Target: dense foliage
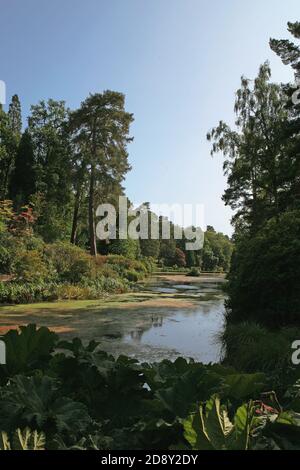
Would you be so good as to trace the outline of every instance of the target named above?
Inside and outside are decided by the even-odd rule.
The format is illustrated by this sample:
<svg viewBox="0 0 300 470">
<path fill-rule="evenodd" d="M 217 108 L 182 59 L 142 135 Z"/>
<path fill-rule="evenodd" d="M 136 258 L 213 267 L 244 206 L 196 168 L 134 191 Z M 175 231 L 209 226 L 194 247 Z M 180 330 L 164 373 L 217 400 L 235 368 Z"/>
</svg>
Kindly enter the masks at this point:
<svg viewBox="0 0 300 470">
<path fill-rule="evenodd" d="M 170 239 L 166 240 L 162 237 L 162 219 L 151 212 L 149 203 L 144 203 L 149 221 L 154 216 L 160 226 L 158 239 L 151 239 L 150 222 L 148 239 L 120 239 L 104 240 L 96 240 L 96 209 L 101 202 L 114 204 L 118 218 L 118 197 L 124 195 L 123 180 L 131 168 L 128 161 L 128 145 L 132 140 L 129 129 L 134 117 L 125 110 L 125 96 L 121 93 L 107 90 L 89 96 L 76 111 L 68 109 L 64 101 L 48 100 L 32 106 L 27 121 L 27 126 L 22 133 L 21 104 L 17 95 L 13 96 L 7 113 L 0 107 L 0 231 L 6 223 L 9 232 L 13 231 L 11 222 L 26 210 L 27 216 L 31 210 L 32 220 L 26 222 L 33 230 L 35 236 L 48 244 L 63 241 L 76 245 L 94 256 L 112 254 L 119 255 L 132 259 L 148 258 L 166 267 L 189 268 L 195 266 L 206 271 L 228 271 L 233 243 L 222 233 L 215 234 L 213 229 L 208 231 L 205 246 L 196 252 L 186 250 L 185 239 L 174 239 L 174 225 L 169 221 Z M 28 282 L 41 282 L 45 269 L 38 253 L 31 253 L 29 258 L 25 252 L 19 264 L 21 270 L 35 258 L 37 279 L 31 279 L 35 269 L 28 270 Z M 0 275 L 6 273 L 9 258 L 13 258 L 13 248 L 4 240 L 0 242 Z M 10 213 L 4 214 L 3 209 L 8 206 Z M 19 228 L 15 234 L 20 237 Z M 133 272 L 132 279 L 137 278 Z"/>
<path fill-rule="evenodd" d="M 85 250 L 68 242 L 61 242 L 45 243 L 43 239 L 34 235 L 30 226 L 31 213 L 28 208 L 18 215 L 11 209 L 11 205 L 8 201 L 0 207 L 0 222 L 6 220 L 0 231 L 0 269 L 3 279 L 0 283 L 0 303 L 24 303 L 47 300 L 68 299 L 96 299 L 107 293 L 119 293 L 128 289 L 131 282 L 135 282 L 147 276 L 153 270 L 153 262 L 148 258 L 133 259 L 111 254 L 106 256 L 93 257 Z"/>
<path fill-rule="evenodd" d="M 223 197 L 224 201 L 236 211 L 233 220 L 235 228 L 235 248 L 229 274 L 227 324 L 250 321 L 273 328 L 278 328 L 289 325 L 299 326 L 300 298 L 299 284 L 300 280 L 300 246 L 299 242 L 300 230 L 300 199 L 299 195 L 300 167 L 299 151 L 300 147 L 300 108 L 293 98 L 296 88 L 292 85 L 275 84 L 270 81 L 271 73 L 269 66 L 266 62 L 260 68 L 257 78 L 253 82 L 242 76 L 241 87 L 237 92 L 235 104 L 236 122 L 235 129 L 222 122 L 208 134 L 208 138 L 213 141 L 212 153 L 220 151 L 225 155 L 224 169 L 228 185 Z M 286 64 L 291 64 L 295 71 L 295 78 L 299 79 L 299 68 L 300 60 L 299 47 L 287 40 L 271 40 L 270 45 Z M 289 31 L 299 40 L 299 23 L 289 23 Z"/>
<path fill-rule="evenodd" d="M 229 296 L 228 306 L 231 311 L 230 320 L 236 322 L 244 319 L 257 321 L 262 324 L 274 327 L 292 324 L 299 325 L 300 315 L 300 294 L 299 290 L 300 270 L 300 210 L 281 214 L 278 218 L 271 218 L 253 237 L 243 237 L 237 244 L 237 248 L 234 254 L 230 273 L 228 290 Z"/>
<path fill-rule="evenodd" d="M 286 383 L 286 390 L 277 397 L 274 392 L 267 392 L 273 387 L 273 378 L 262 373 L 238 374 L 233 368 L 216 365 L 205 365 L 179 358 L 173 363 L 167 360 L 152 364 L 139 364 L 136 360 L 123 356 L 116 359 L 99 350 L 99 344 L 92 342 L 85 346 L 77 338 L 71 342 L 59 341 L 56 335 L 45 328 L 36 329 L 34 325 L 20 328 L 20 332 L 10 331 L 4 337 L 7 348 L 7 364 L 0 367 L 0 425 L 2 432 L 2 440 L 5 446 L 29 447 L 71 449 L 221 449 L 300 448 L 300 406 L 298 385 Z"/>
</svg>

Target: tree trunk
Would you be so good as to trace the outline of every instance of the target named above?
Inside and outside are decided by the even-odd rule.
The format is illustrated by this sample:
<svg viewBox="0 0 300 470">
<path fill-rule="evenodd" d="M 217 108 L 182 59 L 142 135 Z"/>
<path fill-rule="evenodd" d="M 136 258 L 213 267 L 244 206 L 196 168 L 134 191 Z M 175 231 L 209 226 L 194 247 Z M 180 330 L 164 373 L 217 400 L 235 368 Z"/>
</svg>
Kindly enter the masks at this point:
<svg viewBox="0 0 300 470">
<path fill-rule="evenodd" d="M 76 191 L 74 209 L 73 214 L 73 218 L 71 236 L 70 241 L 72 244 L 76 244 L 77 232 L 78 215 L 79 211 L 80 203 L 80 193 L 81 189 L 79 186 Z"/>
<path fill-rule="evenodd" d="M 95 175 L 95 168 L 93 164 L 91 167 L 90 183 L 89 194 L 89 225 L 90 247 L 90 254 L 93 256 L 97 256 L 96 234 L 95 222 L 94 211 L 94 197 Z"/>
</svg>

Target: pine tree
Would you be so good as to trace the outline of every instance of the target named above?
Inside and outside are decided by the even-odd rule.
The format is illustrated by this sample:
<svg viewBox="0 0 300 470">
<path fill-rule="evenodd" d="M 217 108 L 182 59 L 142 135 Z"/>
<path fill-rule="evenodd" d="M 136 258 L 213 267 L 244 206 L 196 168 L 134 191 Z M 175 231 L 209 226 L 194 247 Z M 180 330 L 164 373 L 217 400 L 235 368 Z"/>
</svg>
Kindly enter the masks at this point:
<svg viewBox="0 0 300 470">
<path fill-rule="evenodd" d="M 10 127 L 9 122 L 8 114 L 0 107 L 0 199 L 6 199 L 8 192 L 8 187 L 10 175 L 13 167 L 16 153 L 17 145 L 17 141 Z"/>
<path fill-rule="evenodd" d="M 284 40 L 270 39 L 270 46 L 273 51 L 282 59 L 283 63 L 287 65 L 291 65 L 295 72 L 295 76 L 300 79 L 300 47 L 296 45 L 290 41 L 285 39 Z M 288 30 L 295 38 L 300 39 L 300 22 L 296 22 L 294 23 L 288 22 Z"/>
<path fill-rule="evenodd" d="M 286 152 L 288 162 L 285 169 L 286 179 L 286 186 L 289 190 L 285 192 L 285 205 L 290 209 L 296 209 L 300 208 L 300 118 L 300 45 L 297 45 L 290 41 L 285 39 L 284 40 L 270 39 L 270 47 L 281 59 L 283 63 L 292 67 L 294 71 L 296 84 L 288 84 L 284 86 L 285 91 L 288 99 L 286 105 L 289 112 L 289 119 L 284 131 L 285 138 L 289 143 Z M 288 22 L 288 30 L 296 39 L 300 40 L 300 22 L 292 23 Z"/>
<path fill-rule="evenodd" d="M 12 173 L 10 183 L 9 191 L 10 197 L 14 202 L 15 206 L 19 208 L 29 202 L 29 197 L 35 192 L 36 186 L 36 177 L 34 157 L 32 142 L 30 134 L 26 129 L 21 138 L 15 161 L 15 167 Z"/>
<path fill-rule="evenodd" d="M 22 123 L 21 106 L 18 95 L 14 94 L 12 98 L 11 102 L 9 106 L 8 117 L 9 121 L 9 125 L 13 133 L 18 140 L 21 138 Z"/>
<path fill-rule="evenodd" d="M 125 96 L 121 93 L 108 90 L 101 94 L 99 93 L 89 96 L 81 105 L 80 109 L 72 113 L 70 117 L 69 128 L 73 135 L 73 142 L 75 146 L 84 149 L 81 155 L 83 166 L 89 182 L 88 196 L 89 206 L 88 210 L 89 226 L 90 249 L 91 255 L 97 255 L 95 217 L 95 198 L 97 193 L 101 192 L 106 179 L 110 184 L 112 180 L 120 184 L 130 168 L 128 161 L 127 147 L 127 143 L 132 140 L 129 136 L 129 129 L 130 125 L 133 120 L 133 115 L 125 111 Z"/>
</svg>

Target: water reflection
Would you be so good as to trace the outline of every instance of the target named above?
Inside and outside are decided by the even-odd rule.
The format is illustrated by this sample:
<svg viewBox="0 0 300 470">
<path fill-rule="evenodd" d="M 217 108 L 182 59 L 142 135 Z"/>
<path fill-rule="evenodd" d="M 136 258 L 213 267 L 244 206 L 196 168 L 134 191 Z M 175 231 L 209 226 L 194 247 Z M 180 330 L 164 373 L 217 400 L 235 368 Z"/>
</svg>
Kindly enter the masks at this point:
<svg viewBox="0 0 300 470">
<path fill-rule="evenodd" d="M 223 324 L 223 300 L 214 302 L 208 302 L 210 305 L 204 305 L 198 308 L 194 311 L 182 311 L 170 313 L 165 316 L 161 316 L 154 319 L 140 327 L 132 329 L 129 334 L 125 334 L 122 339 L 123 342 L 137 346 L 143 351 L 145 347 L 153 352 L 156 347 L 161 351 L 161 358 L 170 356 L 170 351 L 176 351 L 177 355 L 187 356 L 203 362 L 218 362 L 221 354 L 221 346 L 217 338 L 218 333 L 222 330 Z M 137 353 L 137 358 L 141 355 Z M 149 360 L 145 356 L 144 360 Z"/>
<path fill-rule="evenodd" d="M 151 324 L 147 325 L 146 324 L 144 328 L 138 328 L 131 330 L 129 334 L 123 337 L 124 341 L 128 341 L 128 339 L 129 339 L 137 343 L 140 343 L 145 332 L 152 328 L 159 328 L 163 326 L 163 320 L 164 322 L 163 316 L 151 316 Z"/>
<path fill-rule="evenodd" d="M 94 339 L 99 342 L 102 349 L 116 356 L 124 354 L 134 357 L 141 361 L 152 362 L 164 359 L 174 360 L 179 356 L 190 357 L 205 363 L 219 361 L 221 352 L 220 342 L 215 338 L 223 329 L 224 296 L 220 288 L 221 281 L 210 279 L 206 282 L 203 278 L 189 281 L 185 278 L 182 282 L 178 277 L 174 280 L 152 279 L 134 297 L 124 298 L 106 308 L 99 309 L 92 307 L 83 314 L 79 311 L 72 314 L 72 327 L 78 336 L 86 340 Z M 70 325 L 70 319 L 67 315 L 64 321 Z M 66 333 L 65 337 L 71 337 L 75 333 Z"/>
<path fill-rule="evenodd" d="M 198 284 L 189 285 L 185 282 L 180 284 L 176 283 L 169 288 L 170 282 L 159 284 L 155 280 L 146 287 L 149 291 L 167 294 L 171 290 L 175 293 L 179 292 L 183 295 L 187 294 L 187 298 L 197 293 L 199 299 L 194 308 L 165 309 L 161 307 L 162 314 L 147 314 L 148 320 L 141 325 L 135 326 L 128 333 L 123 335 L 122 340 L 124 344 L 131 345 L 139 350 L 134 354 L 139 358 L 144 355 L 143 359 L 151 360 L 156 351 L 160 358 L 174 358 L 179 355 L 190 357 L 206 363 L 219 361 L 221 353 L 221 346 L 217 337 L 223 327 L 224 317 L 224 299 L 218 283 Z"/>
</svg>

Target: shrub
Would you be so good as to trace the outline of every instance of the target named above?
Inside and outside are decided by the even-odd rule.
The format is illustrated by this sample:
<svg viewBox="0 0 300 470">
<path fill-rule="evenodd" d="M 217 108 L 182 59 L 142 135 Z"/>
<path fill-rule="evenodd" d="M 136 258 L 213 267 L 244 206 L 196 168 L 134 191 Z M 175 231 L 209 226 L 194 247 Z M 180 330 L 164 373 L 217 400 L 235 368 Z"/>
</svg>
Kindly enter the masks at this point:
<svg viewBox="0 0 300 470">
<path fill-rule="evenodd" d="M 120 239 L 112 240 L 109 246 L 109 252 L 112 254 L 120 255 L 128 258 L 133 259 L 137 258 L 140 254 L 140 252 L 139 241 L 128 238 L 124 240 Z"/>
<path fill-rule="evenodd" d="M 68 299 L 95 299 L 100 297 L 106 292 L 125 292 L 129 287 L 128 281 L 135 282 L 147 275 L 152 267 L 152 260 L 140 261 L 126 258 L 118 255 L 100 256 L 94 258 L 78 247 L 70 244 L 61 242 L 45 245 L 41 239 L 30 236 L 16 238 L 8 234 L 0 234 L 5 241 L 0 247 L 0 263 L 3 267 L 2 272 L 15 275 L 13 281 L 0 284 L 0 303 L 27 303 L 45 300 Z"/>
<path fill-rule="evenodd" d="M 156 265 L 156 261 L 155 258 L 149 257 L 144 257 L 141 261 L 145 268 L 148 273 L 150 273 L 154 270 Z"/>
<path fill-rule="evenodd" d="M 33 250 L 42 254 L 44 246 L 44 242 L 40 238 L 29 235 L 19 236 L 15 236 L 8 232 L 9 231 L 0 232 L 0 273 L 5 274 L 14 274 L 16 265 L 18 265 L 17 269 L 20 270 L 20 258 L 24 257 L 25 252 Z M 30 263 L 28 258 L 25 263 Z M 35 256 L 33 254 L 33 259 Z"/>
<path fill-rule="evenodd" d="M 108 293 L 121 293 L 127 291 L 129 287 L 128 283 L 126 279 L 99 276 L 92 280 L 86 279 L 79 285 L 67 283 L 45 282 L 31 282 L 21 283 L 16 281 L 6 282 L 0 282 L 0 304 L 12 304 L 31 303 L 43 301 L 66 300 L 97 299 Z"/>
<path fill-rule="evenodd" d="M 98 256 L 94 258 L 95 265 L 99 268 L 102 268 L 107 262 L 107 257 L 108 259 L 107 255 L 96 255 Z"/>
<path fill-rule="evenodd" d="M 58 284 L 52 283 L 39 282 L 31 283 L 19 283 L 14 281 L 12 282 L 0 282 L 0 303 L 6 304 L 10 304 L 29 303 L 40 301 L 48 301 L 56 299 L 55 294 L 55 290 Z"/>
<path fill-rule="evenodd" d="M 14 273 L 17 279 L 26 282 L 42 281 L 50 277 L 50 273 L 48 268 L 39 252 L 35 250 L 21 252 L 18 256 L 14 266 Z"/>
<path fill-rule="evenodd" d="M 45 256 L 51 269 L 52 266 L 57 275 L 58 280 L 63 282 L 80 283 L 84 278 L 93 276 L 95 271 L 93 261 L 90 255 L 80 248 L 72 244 L 61 242 L 46 245 L 45 252 Z"/>
<path fill-rule="evenodd" d="M 45 247 L 45 243 L 44 242 L 41 238 L 34 236 L 25 236 L 27 237 L 23 237 L 23 243 L 27 250 L 36 250 L 42 253 Z"/>
<path fill-rule="evenodd" d="M 138 274 L 139 279 L 144 276 L 149 272 L 150 266 L 149 262 L 145 264 L 145 261 L 139 260 L 134 260 L 126 258 L 122 256 L 114 255 L 109 255 L 107 259 L 108 265 L 112 267 L 117 273 L 123 277 L 127 278 L 128 271 L 133 271 Z"/>
<path fill-rule="evenodd" d="M 201 272 L 199 268 L 193 267 L 187 274 L 187 276 L 190 276 L 195 277 L 200 276 Z"/>
<path fill-rule="evenodd" d="M 95 275 L 91 278 L 94 279 L 96 279 L 100 277 L 114 278 L 118 278 L 120 277 L 120 273 L 112 266 L 106 263 L 101 266 L 95 265 L 96 267 Z"/>
<path fill-rule="evenodd" d="M 286 372 L 291 366 L 291 356 L 292 352 L 291 345 L 294 340 L 300 338 L 300 328 L 282 328 L 278 330 L 269 330 L 263 326 L 253 322 L 243 322 L 238 324 L 227 324 L 225 329 L 221 336 L 221 340 L 223 344 L 225 356 L 225 362 L 230 364 L 238 370 L 247 372 L 260 371 L 271 373 L 278 369 Z"/>
<path fill-rule="evenodd" d="M 160 240 L 158 239 L 153 239 L 150 238 L 146 239 L 139 239 L 140 248 L 142 256 L 146 258 L 158 259 L 160 248 Z"/>
<path fill-rule="evenodd" d="M 11 254 L 7 247 L 0 245 L 0 271 L 2 274 L 6 274 L 10 273 L 11 267 L 11 263 L 12 259 L 11 258 Z"/>
<path fill-rule="evenodd" d="M 73 300 L 94 299 L 102 298 L 104 294 L 109 293 L 121 293 L 127 290 L 127 285 L 122 280 L 118 279 L 102 277 L 98 277 L 97 279 L 93 280 L 87 280 L 83 285 L 61 284 L 57 286 L 54 291 L 54 295 L 57 300 Z"/>
<path fill-rule="evenodd" d="M 125 272 L 125 275 L 128 280 L 128 281 L 132 282 L 136 282 L 138 281 L 140 276 L 139 275 L 136 271 L 132 270 L 129 270 Z"/>
<path fill-rule="evenodd" d="M 8 231 L 0 232 L 0 273 L 5 274 L 11 274 L 13 271 L 14 263 L 18 256 L 18 253 L 26 249 L 22 239 L 12 236 Z"/>
<path fill-rule="evenodd" d="M 93 298 L 92 294 L 91 293 L 91 289 L 88 287 L 84 287 L 79 285 L 67 284 L 61 284 L 56 287 L 54 291 L 54 295 L 57 300 L 78 300 L 89 299 Z"/>
<path fill-rule="evenodd" d="M 106 293 L 120 293 L 125 292 L 128 288 L 128 282 L 124 279 L 119 278 L 117 277 L 113 278 L 113 277 L 98 276 L 95 280 L 86 280 L 85 284 L 90 290 L 91 298 L 96 298 Z"/>
</svg>

